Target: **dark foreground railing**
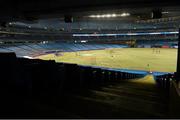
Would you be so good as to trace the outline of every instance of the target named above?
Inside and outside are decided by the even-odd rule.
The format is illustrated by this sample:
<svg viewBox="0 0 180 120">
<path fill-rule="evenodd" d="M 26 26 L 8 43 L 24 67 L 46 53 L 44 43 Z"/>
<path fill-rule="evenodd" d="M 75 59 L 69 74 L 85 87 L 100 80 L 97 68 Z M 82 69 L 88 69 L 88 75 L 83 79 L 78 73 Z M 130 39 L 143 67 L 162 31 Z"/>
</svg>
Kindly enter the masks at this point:
<svg viewBox="0 0 180 120">
<path fill-rule="evenodd" d="M 155 77 L 157 84 L 159 87 L 165 90 L 169 90 L 170 86 L 170 81 L 174 80 L 174 74 L 169 74 L 171 73 L 163 75 L 155 76 Z"/>
<path fill-rule="evenodd" d="M 0 86 L 2 90 L 1 93 L 4 93 L 5 95 L 10 94 L 22 96 L 57 96 L 66 91 L 74 91 L 77 89 L 89 89 L 98 87 L 114 82 L 118 82 L 122 80 L 132 79 L 137 78 L 144 77 L 144 75 L 142 74 L 136 74 L 117 71 L 101 69 L 102 68 L 97 68 L 82 66 L 76 65 L 78 64 L 57 63 L 53 60 L 46 61 L 44 60 L 34 59 L 16 58 L 16 55 L 13 53 L 1 53 L 0 56 L 0 71 L 1 77 Z"/>
<path fill-rule="evenodd" d="M 164 75 L 156 76 L 155 78 L 157 82 L 157 84 L 164 92 L 166 96 L 165 100 L 167 101 L 168 107 L 168 112 L 169 110 L 168 114 L 169 118 L 180 118 L 180 113 L 179 115 L 180 107 L 180 83 L 178 79 L 177 81 L 177 75 L 175 74 L 168 74 Z"/>
</svg>

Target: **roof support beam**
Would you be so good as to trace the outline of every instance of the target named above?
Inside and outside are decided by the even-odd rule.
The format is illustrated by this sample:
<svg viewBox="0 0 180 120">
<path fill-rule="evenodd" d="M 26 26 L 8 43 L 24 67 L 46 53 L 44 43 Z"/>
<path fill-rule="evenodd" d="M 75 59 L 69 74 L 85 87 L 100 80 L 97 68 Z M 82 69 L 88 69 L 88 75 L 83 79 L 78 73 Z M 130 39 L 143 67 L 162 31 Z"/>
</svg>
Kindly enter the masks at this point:
<svg viewBox="0 0 180 120">
<path fill-rule="evenodd" d="M 179 32 L 178 43 L 178 49 L 177 58 L 177 62 L 176 75 L 176 79 L 178 83 L 180 80 L 180 34 Z M 179 31 L 180 33 L 180 29 L 179 27 Z"/>
</svg>

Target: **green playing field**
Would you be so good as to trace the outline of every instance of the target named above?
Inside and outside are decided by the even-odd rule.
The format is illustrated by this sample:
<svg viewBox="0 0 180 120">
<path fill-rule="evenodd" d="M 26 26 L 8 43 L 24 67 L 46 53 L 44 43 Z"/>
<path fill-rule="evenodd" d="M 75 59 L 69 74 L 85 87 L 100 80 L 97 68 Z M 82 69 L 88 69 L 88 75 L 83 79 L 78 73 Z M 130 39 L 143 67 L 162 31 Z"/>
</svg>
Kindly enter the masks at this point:
<svg viewBox="0 0 180 120">
<path fill-rule="evenodd" d="M 68 52 L 60 53 L 59 55 L 51 54 L 49 54 L 36 57 L 38 58 L 48 60 L 52 59 L 58 62 L 74 63 L 82 65 L 87 65 L 98 66 L 114 68 L 123 68 L 134 69 L 152 71 L 171 72 L 175 72 L 176 68 L 177 60 L 177 49 L 160 48 L 156 49 L 150 48 L 117 48 L 115 49 L 94 50 L 86 51 Z"/>
</svg>

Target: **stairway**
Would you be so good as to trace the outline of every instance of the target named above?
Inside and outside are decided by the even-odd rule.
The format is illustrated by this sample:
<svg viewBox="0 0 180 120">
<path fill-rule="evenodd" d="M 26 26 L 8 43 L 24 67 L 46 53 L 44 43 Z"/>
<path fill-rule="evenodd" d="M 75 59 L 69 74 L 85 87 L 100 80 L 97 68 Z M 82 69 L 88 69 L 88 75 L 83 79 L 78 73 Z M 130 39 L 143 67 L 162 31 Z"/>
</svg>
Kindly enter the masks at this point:
<svg viewBox="0 0 180 120">
<path fill-rule="evenodd" d="M 81 92 L 81 94 L 74 94 L 67 97 L 65 101 L 63 101 L 64 105 L 59 105 L 59 108 L 63 109 L 62 108 L 70 113 L 76 114 L 82 118 L 162 118 L 166 117 L 168 111 L 167 110 L 167 103 L 163 100 L 165 99 L 163 93 L 157 87 L 155 83 L 155 81 L 152 75 L 148 75 L 143 78 L 139 79 L 129 80 L 122 81 L 116 84 L 107 86 L 100 89 L 85 91 L 86 92 Z"/>
<path fill-rule="evenodd" d="M 167 102 L 164 100 L 166 99 L 163 92 L 157 88 L 153 75 L 148 75 L 143 78 L 130 80 L 126 80 L 115 83 L 117 84 L 113 84 L 97 89 L 85 90 L 80 92 L 76 92 L 63 95 L 58 99 L 57 98 L 52 102 L 47 103 L 42 101 L 38 103 L 32 103 L 35 105 L 34 112 L 34 117 L 45 118 L 102 118 L 165 118 L 168 112 L 167 109 L 168 109 Z"/>
</svg>

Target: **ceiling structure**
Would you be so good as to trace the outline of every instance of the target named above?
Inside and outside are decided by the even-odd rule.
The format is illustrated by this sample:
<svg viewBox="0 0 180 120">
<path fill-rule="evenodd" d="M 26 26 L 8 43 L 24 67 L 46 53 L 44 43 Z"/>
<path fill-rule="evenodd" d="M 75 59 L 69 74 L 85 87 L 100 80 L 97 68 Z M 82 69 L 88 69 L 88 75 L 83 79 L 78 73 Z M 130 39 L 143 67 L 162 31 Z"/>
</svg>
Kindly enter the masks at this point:
<svg viewBox="0 0 180 120">
<path fill-rule="evenodd" d="M 106 33 L 114 32 L 115 33 L 124 32 L 120 30 L 128 32 L 139 32 L 144 31 L 144 29 L 152 31 L 176 31 L 180 26 L 180 0 L 170 0 L 166 1 L 162 0 L 107 0 L 100 1 L 96 0 L 77 0 L 73 1 L 69 0 L 53 0 L 49 1 L 41 0 L 25 0 L 27 1 L 19 0 L 0 0 L 0 21 L 1 25 L 5 24 L 9 27 L 5 31 L 12 31 L 12 28 L 18 28 L 13 30 L 15 30 L 20 33 L 31 33 L 35 34 L 35 29 L 40 29 L 43 31 L 38 31 L 37 34 L 43 33 L 47 34 L 54 32 L 51 30 L 56 30 L 57 34 L 61 35 L 77 33 L 90 33 L 94 32 L 99 33 L 101 32 Z M 72 22 L 68 23 L 64 21 L 65 17 L 66 16 L 73 18 Z M 152 14 L 158 14 L 162 14 L 154 18 Z M 19 29 L 19 27 L 24 29 Z"/>
<path fill-rule="evenodd" d="M 65 15 L 71 15 L 76 18 L 81 18 L 92 14 L 109 13 L 113 12 L 112 13 L 116 12 L 118 13 L 122 13 L 123 11 L 132 13 L 131 17 L 137 19 L 142 18 L 146 19 L 150 18 L 150 15 L 153 9 L 159 9 L 163 11 L 161 12 L 168 12 L 171 14 L 164 14 L 163 17 L 173 16 L 177 16 L 179 13 L 180 8 L 180 4 L 179 0 L 165 0 L 167 1 L 161 0 L 102 0 L 104 1 L 98 0 L 65 0 L 1 0 L 0 3 L 0 15 L 1 21 L 5 20 L 10 21 L 17 20 L 21 20 L 32 21 L 40 19 L 55 18 L 61 18 Z"/>
</svg>

